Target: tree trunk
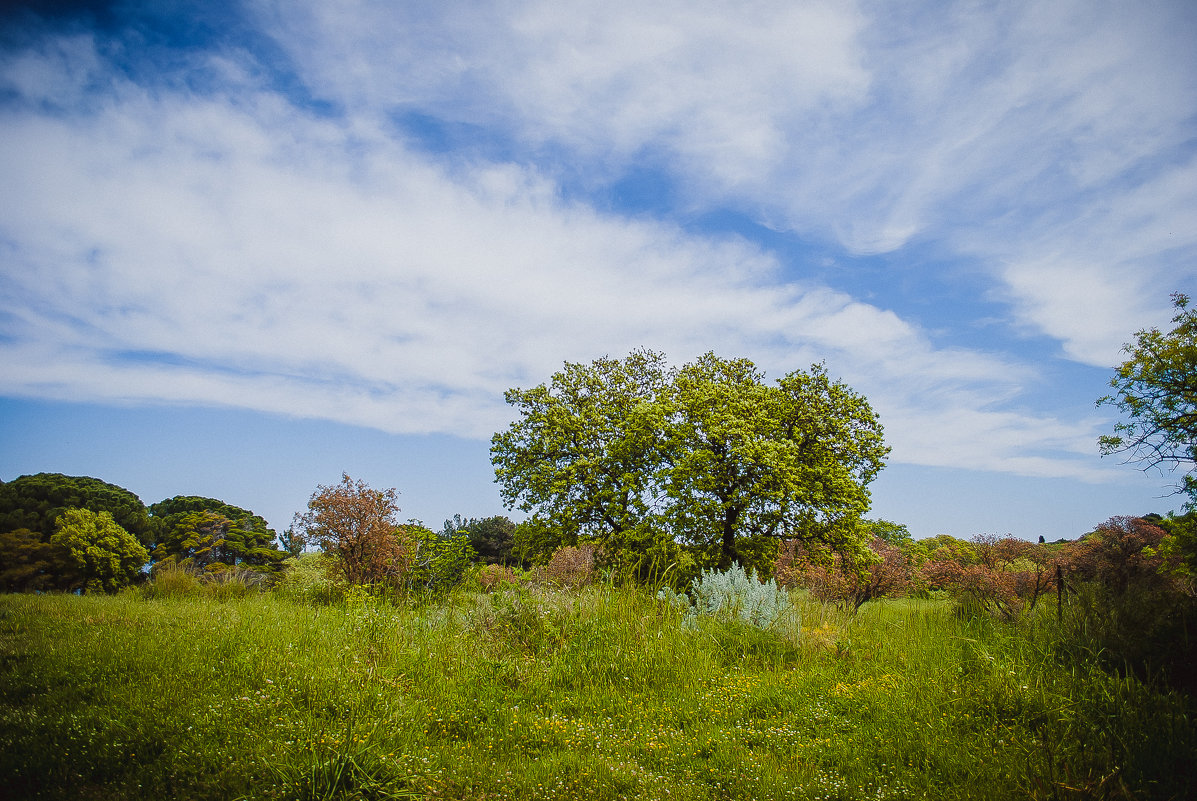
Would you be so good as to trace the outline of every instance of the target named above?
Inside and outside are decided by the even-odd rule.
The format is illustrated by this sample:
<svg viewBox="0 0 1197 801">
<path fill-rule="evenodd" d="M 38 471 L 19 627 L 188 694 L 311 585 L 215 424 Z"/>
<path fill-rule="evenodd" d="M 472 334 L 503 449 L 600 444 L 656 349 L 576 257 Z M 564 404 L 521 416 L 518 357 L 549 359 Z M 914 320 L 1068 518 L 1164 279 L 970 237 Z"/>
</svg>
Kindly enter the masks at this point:
<svg viewBox="0 0 1197 801">
<path fill-rule="evenodd" d="M 722 528 L 721 549 L 719 564 L 720 570 L 728 570 L 732 564 L 738 560 L 738 552 L 736 548 L 736 525 L 739 515 L 739 510 L 729 510 L 724 516 Z"/>
</svg>

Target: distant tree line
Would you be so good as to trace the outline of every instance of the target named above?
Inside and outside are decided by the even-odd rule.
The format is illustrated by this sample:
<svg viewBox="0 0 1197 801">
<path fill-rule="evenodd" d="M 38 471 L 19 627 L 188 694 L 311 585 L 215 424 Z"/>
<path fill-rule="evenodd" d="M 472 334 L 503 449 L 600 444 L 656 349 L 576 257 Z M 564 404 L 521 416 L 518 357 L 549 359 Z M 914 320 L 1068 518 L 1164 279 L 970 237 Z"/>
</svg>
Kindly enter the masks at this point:
<svg viewBox="0 0 1197 801">
<path fill-rule="evenodd" d="M 270 581 L 279 578 L 296 559 L 312 548 L 324 555 L 329 573 L 347 584 L 386 584 L 423 592 L 457 583 L 471 563 L 526 566 L 513 552 L 517 525 L 505 516 L 463 519 L 459 514 L 436 533 L 417 521 L 399 521 L 396 490 L 375 490 L 344 475 L 340 484 L 317 488 L 305 513 L 297 515 L 292 526 L 279 536 L 259 514 L 218 499 L 196 496 L 176 496 L 147 506 L 131 491 L 95 478 L 41 472 L 0 483 L 0 592 L 78 591 L 83 592 L 113 592 L 163 571 L 183 571 L 201 579 L 220 579 L 239 571 Z"/>
<path fill-rule="evenodd" d="M 191 496 L 177 496 L 146 507 L 134 492 L 98 479 L 43 472 L 0 483 L 0 591 L 115 591 L 140 579 L 147 564 L 176 566 L 209 575 L 242 568 L 272 577 L 281 571 L 288 552 L 276 547 L 276 535 L 263 518 L 250 511 L 216 499 Z"/>
<path fill-rule="evenodd" d="M 311 547 L 322 552 L 325 570 L 346 584 L 429 592 L 453 585 L 473 562 L 493 567 L 488 576 L 505 576 L 514 568 L 557 564 L 561 574 L 599 568 L 609 579 L 666 582 L 685 587 L 701 570 L 741 565 L 762 578 L 773 576 L 855 609 L 876 598 L 903 593 L 949 592 L 962 604 L 1011 620 L 1055 591 L 1059 607 L 1065 585 L 1100 586 L 1099 598 L 1122 601 L 1149 586 L 1155 600 L 1192 595 L 1197 564 L 1197 526 L 1189 516 L 1114 518 L 1073 546 L 983 537 L 968 542 L 945 536 L 915 542 L 899 524 L 867 519 L 870 486 L 889 453 L 877 415 L 863 397 L 816 365 L 769 382 L 751 361 L 707 354 L 679 368 L 669 367 L 663 354 L 642 349 L 621 358 L 567 364 L 546 383 L 505 393 L 517 419 L 491 439 L 491 456 L 504 502 L 530 514 L 518 524 L 503 516 L 447 519 L 440 532 L 399 518 L 396 489 L 377 490 L 349 477 L 318 489 L 281 537 L 251 511 L 209 497 L 177 496 L 147 507 L 130 491 L 94 478 L 41 473 L 0 484 L 0 590 L 113 591 L 141 577 L 146 564 L 214 576 L 239 569 L 276 577 Z M 1172 331 L 1140 330 L 1099 405 L 1113 406 L 1126 416 L 1098 443 L 1104 454 L 1121 453 L 1146 466 L 1184 469 L 1178 491 L 1187 494 L 1190 511 L 1197 505 L 1197 318 L 1186 296 L 1177 294 Z"/>
</svg>

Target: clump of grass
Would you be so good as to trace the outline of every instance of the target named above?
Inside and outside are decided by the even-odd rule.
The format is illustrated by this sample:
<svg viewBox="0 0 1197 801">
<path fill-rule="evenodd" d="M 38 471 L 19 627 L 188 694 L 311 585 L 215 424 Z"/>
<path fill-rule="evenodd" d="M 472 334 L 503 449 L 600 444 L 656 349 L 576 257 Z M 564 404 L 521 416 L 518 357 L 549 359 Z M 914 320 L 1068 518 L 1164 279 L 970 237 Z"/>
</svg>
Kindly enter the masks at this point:
<svg viewBox="0 0 1197 801">
<path fill-rule="evenodd" d="M 321 553 L 311 553 L 287 561 L 287 568 L 282 577 L 275 586 L 275 592 L 279 597 L 296 602 L 315 605 L 330 605 L 344 600 L 347 588 L 329 568 L 328 557 Z"/>
<path fill-rule="evenodd" d="M 242 567 L 235 567 L 213 572 L 206 572 L 192 566 L 168 560 L 156 565 L 149 581 L 140 586 L 140 594 L 147 599 L 182 598 L 204 596 L 220 600 L 228 600 L 242 598 L 251 593 L 263 591 L 269 587 L 270 580 L 265 574 Z"/>
<path fill-rule="evenodd" d="M 196 596 L 201 592 L 201 585 L 198 571 L 179 565 L 173 561 L 165 561 L 156 565 L 149 581 L 140 588 L 146 598 L 174 598 Z"/>
</svg>

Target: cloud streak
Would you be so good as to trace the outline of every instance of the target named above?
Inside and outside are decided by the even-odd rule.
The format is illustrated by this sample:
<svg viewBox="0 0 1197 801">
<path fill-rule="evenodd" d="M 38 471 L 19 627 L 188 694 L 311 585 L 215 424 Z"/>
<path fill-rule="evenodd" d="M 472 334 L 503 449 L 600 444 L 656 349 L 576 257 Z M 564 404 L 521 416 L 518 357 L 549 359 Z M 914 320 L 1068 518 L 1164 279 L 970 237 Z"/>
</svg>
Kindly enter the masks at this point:
<svg viewBox="0 0 1197 801">
<path fill-rule="evenodd" d="M 426 108 L 453 119 L 499 128 L 528 149 L 559 147 L 595 181 L 610 180 L 630 163 L 648 158 L 668 165 L 696 207 L 734 203 L 775 227 L 835 240 L 854 253 L 896 252 L 912 241 L 933 240 L 983 262 L 1020 321 L 1060 341 L 1065 354 L 1095 365 L 1108 365 L 1125 335 L 1124 320 L 1157 321 L 1166 309 L 1166 295 L 1155 288 L 1193 280 L 1191 256 L 1196 244 L 1192 225 L 1176 225 L 1194 212 L 1193 181 L 1175 174 L 1190 163 L 1197 101 L 1196 14 L 1181 2 L 1131 8 L 1111 3 L 1002 4 L 981 10 L 970 4 L 737 3 L 557 6 L 535 2 L 439 11 L 414 19 L 369 1 L 347 16 L 320 4 L 280 26 L 279 40 L 316 91 L 356 109 Z M 1130 284 L 1129 306 L 1095 330 L 1090 312 L 1106 282 Z M 1063 297 L 1047 299 L 1048 288 L 1071 279 L 1076 261 L 1085 263 L 1089 278 Z M 1028 269 L 1045 276 L 1042 290 L 1024 277 Z M 1116 232 L 1120 243 L 1112 252 L 1104 241 Z"/>
</svg>

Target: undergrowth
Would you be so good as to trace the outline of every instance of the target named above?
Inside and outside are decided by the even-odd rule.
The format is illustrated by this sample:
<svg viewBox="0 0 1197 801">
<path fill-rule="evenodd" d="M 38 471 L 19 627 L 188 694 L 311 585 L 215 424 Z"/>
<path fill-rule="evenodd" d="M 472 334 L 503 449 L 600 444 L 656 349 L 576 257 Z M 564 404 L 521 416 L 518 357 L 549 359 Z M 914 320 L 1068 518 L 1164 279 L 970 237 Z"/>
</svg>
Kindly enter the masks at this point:
<svg viewBox="0 0 1197 801">
<path fill-rule="evenodd" d="M 460 592 L 437 604 L 394 606 L 359 592 L 341 600 L 324 597 L 315 580 L 281 594 L 123 596 L 0 596 L 0 785 L 12 797 L 43 799 L 301 799 L 466 798 L 828 799 L 1189 798 L 1197 792 L 1188 767 L 1197 741 L 1190 700 L 1055 654 L 1049 618 L 1015 626 L 954 616 L 945 602 L 907 600 L 868 604 L 854 617 L 795 595 L 789 599 L 800 628 L 766 630 L 738 619 L 703 616 L 685 627 L 680 612 L 643 590 L 598 585 L 573 589 L 502 582 L 493 593 Z"/>
</svg>

